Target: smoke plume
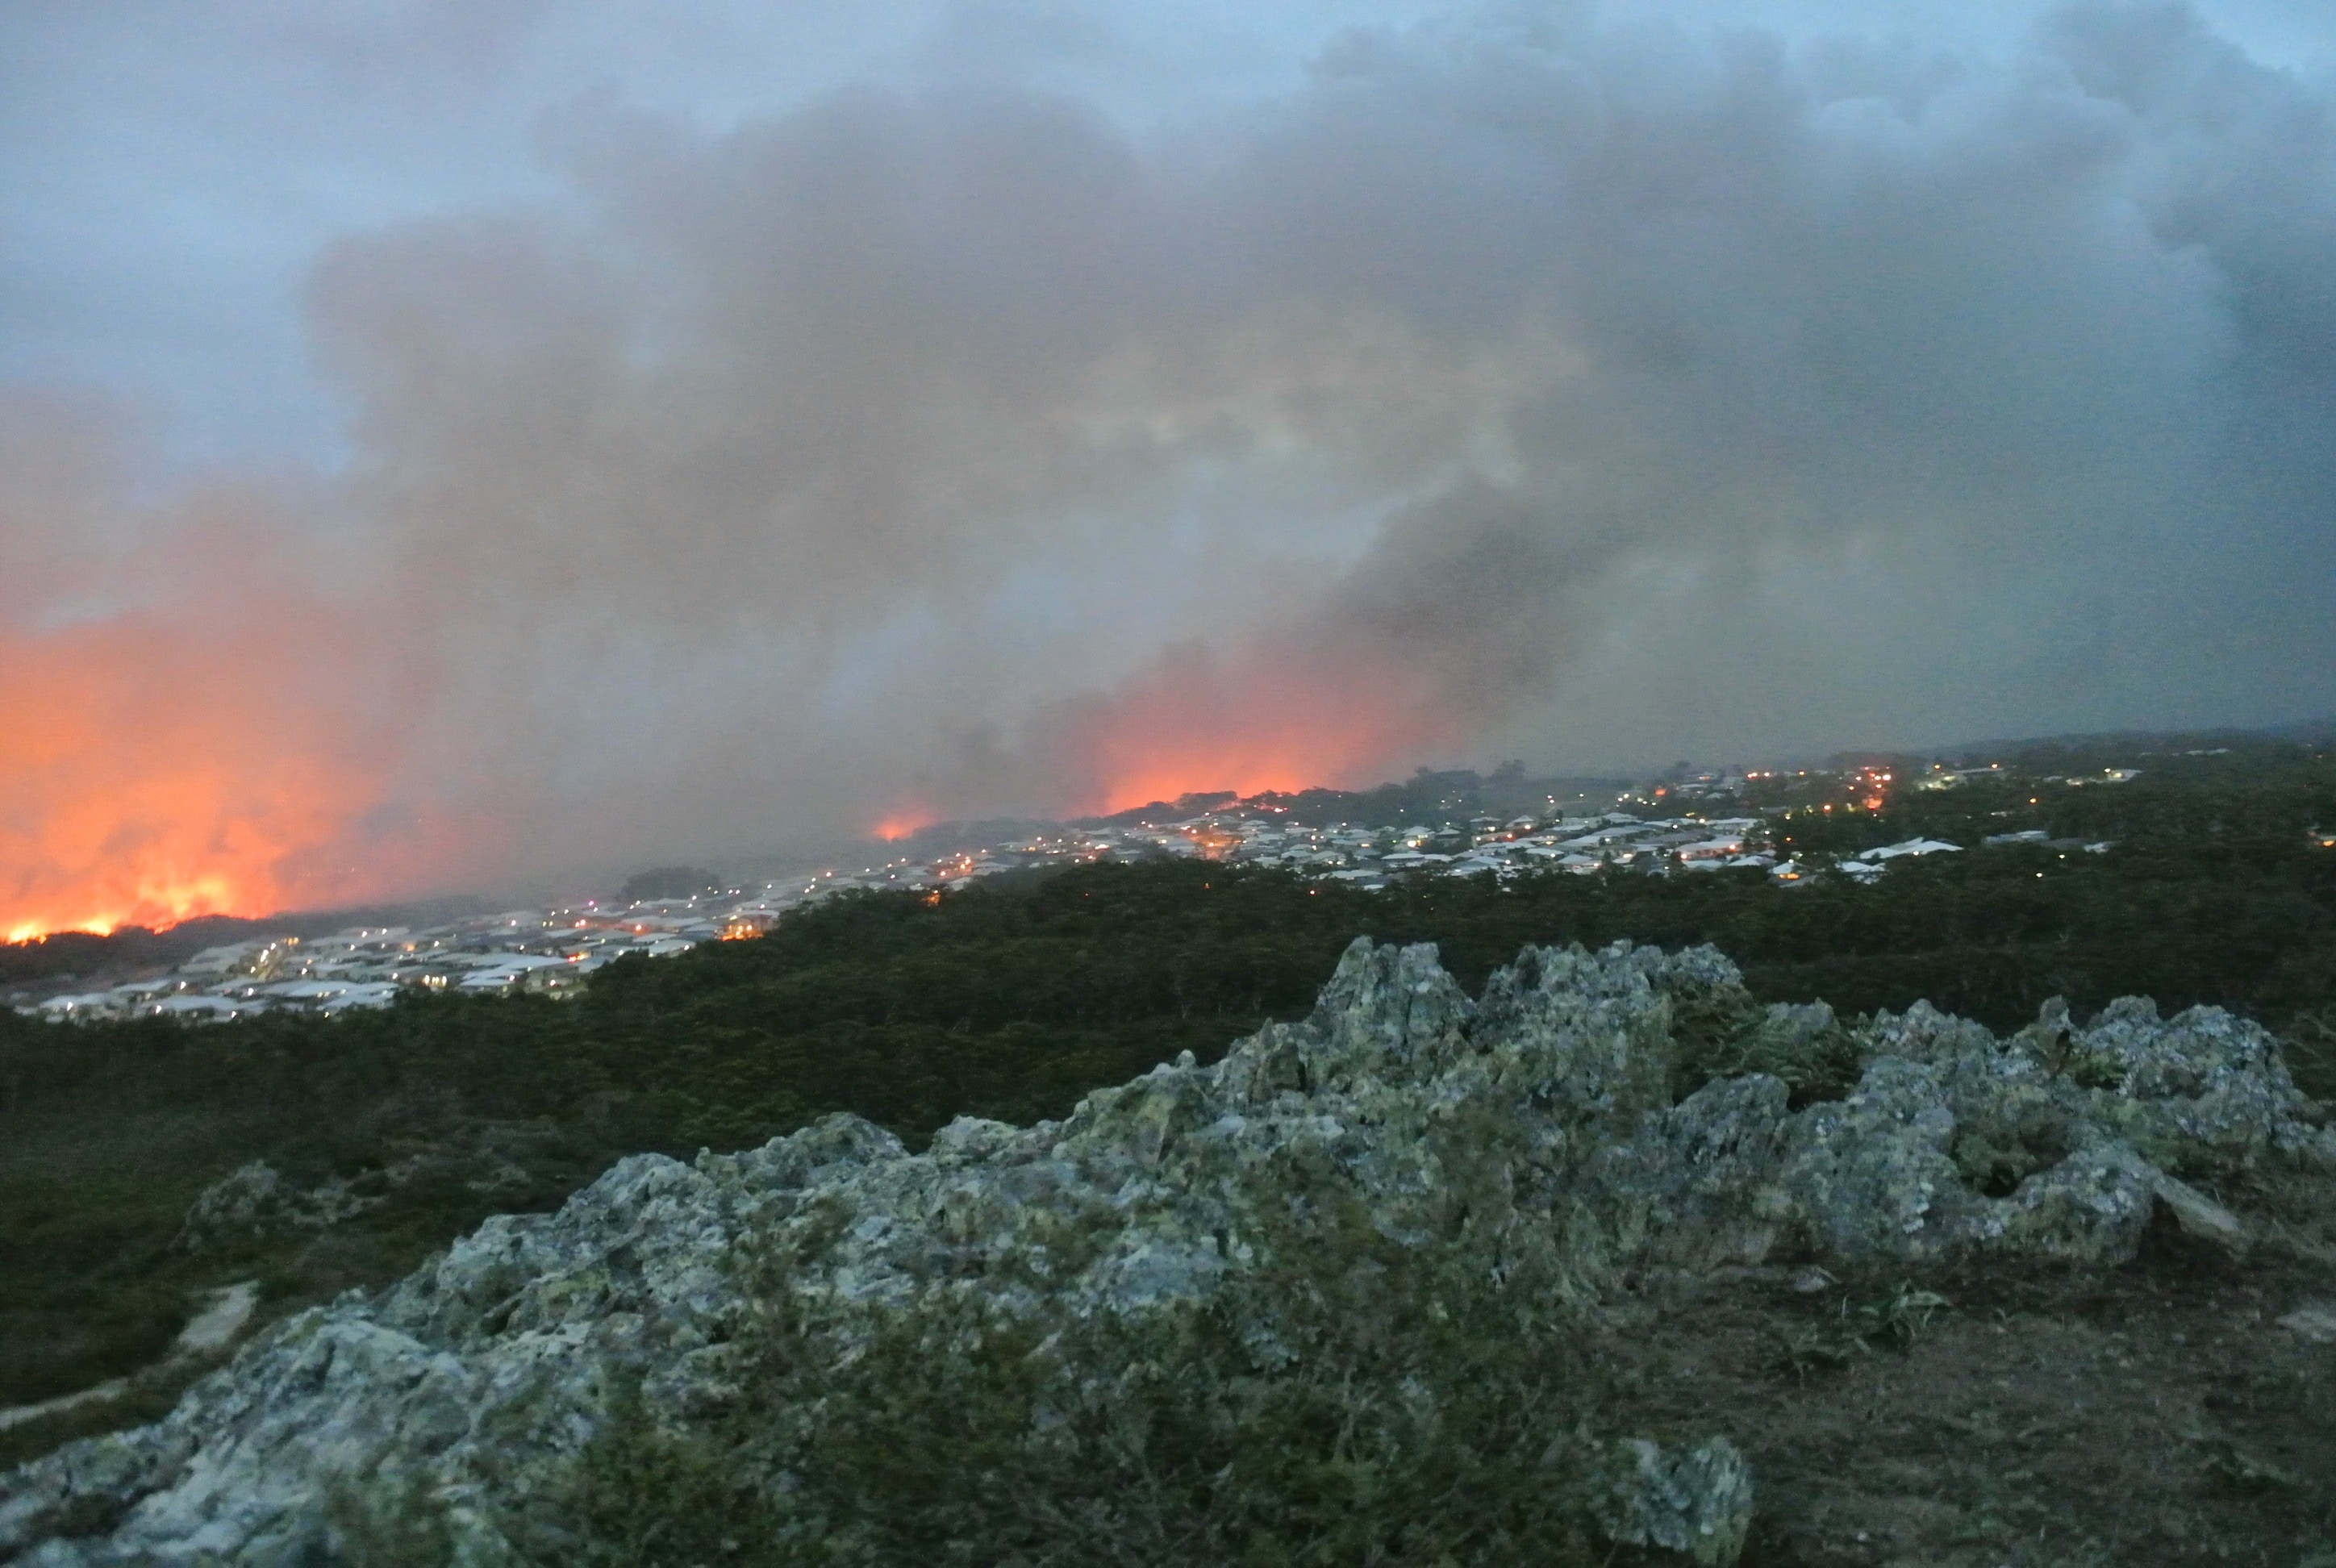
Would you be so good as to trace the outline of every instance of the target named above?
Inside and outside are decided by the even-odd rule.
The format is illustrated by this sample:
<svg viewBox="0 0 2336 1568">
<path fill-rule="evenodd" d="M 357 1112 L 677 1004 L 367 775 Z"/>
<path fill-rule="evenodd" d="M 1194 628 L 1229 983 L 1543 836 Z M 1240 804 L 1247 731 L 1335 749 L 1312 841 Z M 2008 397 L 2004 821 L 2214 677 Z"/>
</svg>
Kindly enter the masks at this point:
<svg viewBox="0 0 2336 1568">
<path fill-rule="evenodd" d="M 710 131 L 599 94 L 567 104 L 542 131 L 556 189 L 536 203 L 453 211 L 344 238 L 307 279 L 309 339 L 354 418 L 345 465 L 300 482 L 220 480 L 155 499 L 106 450 L 110 414 L 19 398 L 5 501 L 0 927 L 130 918 L 522 878 L 569 866 L 760 850 L 931 816 L 1112 808 L 1195 789 L 1366 784 L 1418 763 L 1519 755 L 1545 768 L 2131 724 L 2266 721 L 2327 710 L 2336 682 L 2336 106 L 2326 85 L 2256 62 L 2181 5 L 2086 4 L 2054 9 L 2001 50 L 1495 11 L 1329 37 L 1300 86 L 1141 129 L 1076 93 L 998 80 L 865 83 Z"/>
</svg>

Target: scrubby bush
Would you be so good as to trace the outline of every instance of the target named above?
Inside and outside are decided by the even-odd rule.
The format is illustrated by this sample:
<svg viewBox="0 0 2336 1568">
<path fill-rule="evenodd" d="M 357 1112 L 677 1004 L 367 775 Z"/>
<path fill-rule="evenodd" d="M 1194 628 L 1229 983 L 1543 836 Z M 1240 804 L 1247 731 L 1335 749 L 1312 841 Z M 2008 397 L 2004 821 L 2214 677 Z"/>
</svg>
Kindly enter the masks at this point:
<svg viewBox="0 0 2336 1568">
<path fill-rule="evenodd" d="M 1431 1234 L 1398 1242 L 1379 1232 L 1338 1171 L 1296 1164 L 1265 1174 L 1292 1200 L 1239 1242 L 1260 1258 L 1205 1299 L 1079 1313 L 1053 1303 L 1007 1310 L 996 1279 L 939 1290 L 905 1309 L 808 1303 L 793 1295 L 784 1257 L 747 1265 L 762 1315 L 738 1341 L 735 1397 L 708 1419 L 659 1415 L 638 1394 L 588 1450 L 548 1559 L 611 1563 L 1037 1564 L 1533 1563 L 1605 1562 L 1584 1524 L 1596 1428 L 1612 1400 L 1580 1317 L 1563 1230 L 1508 1208 L 1501 1151 L 1484 1147 L 1474 1125 L 1445 1133 L 1455 1183 L 1435 1205 Z"/>
</svg>

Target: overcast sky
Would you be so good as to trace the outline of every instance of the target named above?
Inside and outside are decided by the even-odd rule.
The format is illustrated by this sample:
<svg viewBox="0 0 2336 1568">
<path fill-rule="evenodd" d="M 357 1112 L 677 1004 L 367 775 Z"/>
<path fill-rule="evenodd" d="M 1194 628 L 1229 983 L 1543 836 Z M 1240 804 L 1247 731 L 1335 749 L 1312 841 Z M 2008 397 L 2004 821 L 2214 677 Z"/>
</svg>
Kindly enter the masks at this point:
<svg viewBox="0 0 2336 1568">
<path fill-rule="evenodd" d="M 287 899 L 771 847 L 932 813 L 1075 810 L 1175 787 L 1370 781 L 1423 762 L 1581 768 L 2086 728 L 2278 722 L 2336 706 L 2336 10 L 2312 4 L 1373 3 L 610 4 L 608 0 L 11 0 L 0 13 L 0 720 L 37 739 L 0 760 L 0 904 L 45 909 L 134 863 L 146 881 L 266 888 Z"/>
</svg>

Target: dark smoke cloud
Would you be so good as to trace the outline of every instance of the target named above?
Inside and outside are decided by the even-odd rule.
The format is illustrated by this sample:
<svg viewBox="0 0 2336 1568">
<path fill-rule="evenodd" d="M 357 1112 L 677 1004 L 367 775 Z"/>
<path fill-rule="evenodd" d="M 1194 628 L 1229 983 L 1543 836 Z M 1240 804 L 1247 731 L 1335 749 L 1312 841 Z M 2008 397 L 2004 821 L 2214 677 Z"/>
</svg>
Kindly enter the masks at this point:
<svg viewBox="0 0 2336 1568">
<path fill-rule="evenodd" d="M 1300 90 L 1142 136 L 1076 97 L 1008 85 L 856 88 L 716 134 L 599 98 L 570 105 L 544 131 L 569 200 L 376 230 L 337 246 L 311 284 L 314 339 L 355 409 L 355 462 L 319 511 L 367 589 L 372 679 L 397 692 L 396 809 L 482 822 L 488 871 L 762 846 L 883 814 L 1075 809 L 1156 775 L 1146 746 L 1257 766 L 1278 740 L 1338 783 L 1498 753 L 1558 767 L 2117 725 L 2263 721 L 2328 711 L 2336 677 L 2336 131 L 2325 89 L 2253 61 L 2180 5 L 2082 5 L 2050 12 L 2010 52 L 1500 14 L 1333 38 Z"/>
</svg>

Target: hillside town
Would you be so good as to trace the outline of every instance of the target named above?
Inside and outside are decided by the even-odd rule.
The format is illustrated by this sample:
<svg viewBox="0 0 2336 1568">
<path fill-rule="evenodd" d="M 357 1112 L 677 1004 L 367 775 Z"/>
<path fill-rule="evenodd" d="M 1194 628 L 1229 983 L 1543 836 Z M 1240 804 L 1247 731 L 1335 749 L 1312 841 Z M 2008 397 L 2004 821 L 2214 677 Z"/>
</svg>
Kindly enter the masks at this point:
<svg viewBox="0 0 2336 1568">
<path fill-rule="evenodd" d="M 255 940 L 205 949 L 163 973 L 127 980 L 100 991 L 56 995 L 18 1010 L 57 1020 L 95 1020 L 152 1016 L 204 1023 L 284 1011 L 333 1016 L 356 1008 L 388 1007 L 402 989 L 468 994 L 524 992 L 573 993 L 582 978 L 622 955 L 668 956 L 724 934 L 719 920 L 697 900 L 657 900 L 610 907 L 595 902 L 560 911 L 515 911 L 413 930 L 403 926 L 353 927 L 327 936 Z"/>
<path fill-rule="evenodd" d="M 1989 835 L 1971 847 L 1922 836 L 1853 853 L 1807 858 L 1784 852 L 1793 806 L 1743 807 L 1747 797 L 1788 775 L 1734 771 L 1685 775 L 1616 794 L 1610 811 L 1558 808 L 1472 815 L 1426 810 L 1427 820 L 1397 826 L 1299 821 L 1283 797 L 1203 797 L 1210 806 L 1188 815 L 1164 811 L 1026 831 L 987 843 L 962 842 L 850 871 L 839 868 L 746 886 L 713 887 L 680 896 L 596 901 L 550 910 L 517 910 L 422 927 L 356 926 L 326 936 L 259 939 L 206 949 L 163 972 L 17 1003 L 17 1011 L 59 1022 L 155 1017 L 202 1023 L 284 1012 L 327 1016 L 390 1006 L 402 991 L 575 996 L 591 973 L 621 957 L 671 957 L 707 941 L 757 936 L 793 911 L 856 891 L 905 891 L 936 895 L 1001 875 L 1088 862 L 1179 857 L 1261 866 L 1376 891 L 1401 879 L 1487 876 L 1505 880 L 1535 873 L 1677 875 L 1757 870 L 1780 887 L 1807 886 L 1827 876 L 1870 883 L 1903 859 L 2015 845 L 2101 852 L 2107 843 L 2054 839 L 2038 828 Z M 1948 790 L 2000 773 L 2000 768 L 1942 769 L 1903 780 L 1874 768 L 1821 776 L 1871 810 L 1894 787 Z M 2129 768 L 2049 783 L 2116 784 L 2139 775 Z"/>
</svg>

